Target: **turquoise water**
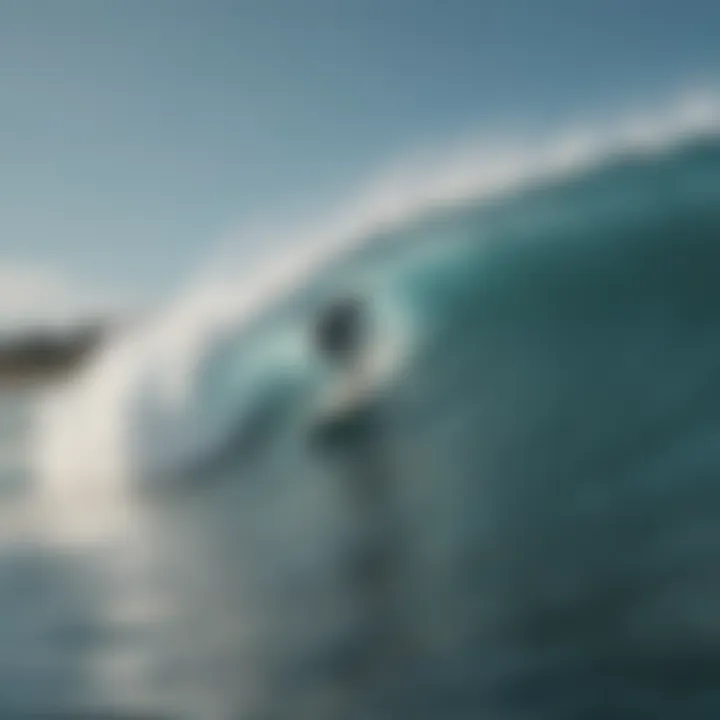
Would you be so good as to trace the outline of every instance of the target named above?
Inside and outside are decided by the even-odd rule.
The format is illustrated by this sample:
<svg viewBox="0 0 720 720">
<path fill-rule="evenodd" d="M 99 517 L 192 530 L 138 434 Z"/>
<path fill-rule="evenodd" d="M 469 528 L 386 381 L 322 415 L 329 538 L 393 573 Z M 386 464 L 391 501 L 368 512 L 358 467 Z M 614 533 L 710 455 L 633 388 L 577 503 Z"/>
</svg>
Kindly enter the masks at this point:
<svg viewBox="0 0 720 720">
<path fill-rule="evenodd" d="M 589 718 L 715 718 L 720 716 L 720 331 L 720 143 L 711 136 L 639 153 L 612 154 L 584 171 L 528 184 L 500 197 L 467 200 L 426 211 L 368 236 L 294 292 L 269 304 L 253 323 L 212 336 L 187 372 L 191 388 L 184 404 L 159 404 L 153 372 L 121 394 L 124 473 L 105 495 L 87 495 L 87 488 L 105 487 L 99 473 L 74 492 L 57 485 L 23 545 L 6 550 L 8 643 L 0 674 L 0 704 L 12 708 L 118 710 L 167 717 L 269 719 L 559 720 Z M 359 301 L 371 329 L 347 367 L 326 361 L 312 342 L 317 318 L 340 297 Z M 86 434 L 77 451 L 101 460 L 117 447 Z M 73 545 L 66 536 L 93 519 L 101 526 Z M 67 495 L 78 499 L 63 515 L 57 500 Z"/>
</svg>

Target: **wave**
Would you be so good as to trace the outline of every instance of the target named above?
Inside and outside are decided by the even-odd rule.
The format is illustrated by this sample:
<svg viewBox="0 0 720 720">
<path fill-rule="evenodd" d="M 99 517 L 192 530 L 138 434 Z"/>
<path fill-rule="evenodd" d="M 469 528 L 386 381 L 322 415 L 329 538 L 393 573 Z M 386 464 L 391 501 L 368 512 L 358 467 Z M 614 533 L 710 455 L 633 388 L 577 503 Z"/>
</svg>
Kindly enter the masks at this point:
<svg viewBox="0 0 720 720">
<path fill-rule="evenodd" d="M 86 640 L 71 664 L 97 706 L 159 708 L 161 717 L 252 717 L 586 717 L 601 706 L 613 717 L 717 717 L 717 473 L 720 222 L 720 129 L 714 103 L 692 101 L 649 123 L 622 122 L 613 130 L 518 144 L 503 154 L 469 153 L 443 171 L 396 173 L 360 203 L 315 232 L 286 234 L 292 253 L 234 272 L 212 274 L 141 326 L 122 334 L 44 408 L 36 458 L 41 466 L 39 540 L 57 556 L 60 539 L 84 544 L 68 563 L 99 592 L 79 608 L 78 625 L 133 626 L 132 642 Z M 358 325 L 324 332 L 337 307 L 357 308 Z"/>
<path fill-rule="evenodd" d="M 431 228 L 434 219 L 473 205 L 486 213 L 504 198 L 518 197 L 528 189 L 545 187 L 563 181 L 578 182 L 597 168 L 656 159 L 702 137 L 715 137 L 720 127 L 720 102 L 711 94 L 695 94 L 661 112 L 631 115 L 598 128 L 571 129 L 548 138 L 470 144 L 442 159 L 400 164 L 350 203 L 309 229 L 292 228 L 265 235 L 266 254 L 205 276 L 143 323 L 118 335 L 71 384 L 49 397 L 42 408 L 37 441 L 37 472 L 44 490 L 76 488 L 120 488 L 161 468 L 176 467 L 207 448 L 258 401 L 258 388 L 272 386 L 273 379 L 307 371 L 314 361 L 301 330 L 271 333 L 268 328 L 249 339 L 255 328 L 283 323 L 281 307 L 324 294 L 364 293 L 383 267 L 397 274 L 412 255 L 403 249 L 393 267 L 392 251 L 413 228 L 414 236 L 423 236 L 422 227 Z M 204 364 L 230 343 L 237 351 L 224 350 L 233 377 L 223 389 L 223 408 L 200 410 Z M 392 336 L 413 323 L 408 312 L 395 306 L 396 319 Z M 425 263 L 444 250 L 441 240 L 425 242 Z"/>
</svg>

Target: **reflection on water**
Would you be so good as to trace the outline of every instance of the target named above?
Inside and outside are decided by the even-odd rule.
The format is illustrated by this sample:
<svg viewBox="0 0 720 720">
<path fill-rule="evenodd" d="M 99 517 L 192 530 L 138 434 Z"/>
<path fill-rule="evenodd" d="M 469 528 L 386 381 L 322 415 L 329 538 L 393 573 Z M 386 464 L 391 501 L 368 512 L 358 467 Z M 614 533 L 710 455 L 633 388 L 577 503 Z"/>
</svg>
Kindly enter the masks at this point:
<svg viewBox="0 0 720 720">
<path fill-rule="evenodd" d="M 63 539 L 51 527 L 57 508 L 48 508 L 41 500 L 31 461 L 37 408 L 42 391 L 32 388 L 5 390 L 0 396 L 0 446 L 7 451 L 0 456 L 0 649 L 0 716 L 4 718 L 117 717 L 131 717 L 166 717 L 162 715 L 146 715 L 158 704 L 147 688 L 156 681 L 148 673 L 149 646 L 159 647 L 160 611 L 153 606 L 149 588 L 154 581 L 141 544 L 144 538 L 135 520 L 118 512 L 113 514 L 115 528 L 108 527 L 109 515 L 98 520 L 108 531 L 105 543 L 90 545 L 73 542 L 71 533 Z M 88 515 L 103 513 L 103 507 L 90 500 L 86 508 Z"/>
</svg>

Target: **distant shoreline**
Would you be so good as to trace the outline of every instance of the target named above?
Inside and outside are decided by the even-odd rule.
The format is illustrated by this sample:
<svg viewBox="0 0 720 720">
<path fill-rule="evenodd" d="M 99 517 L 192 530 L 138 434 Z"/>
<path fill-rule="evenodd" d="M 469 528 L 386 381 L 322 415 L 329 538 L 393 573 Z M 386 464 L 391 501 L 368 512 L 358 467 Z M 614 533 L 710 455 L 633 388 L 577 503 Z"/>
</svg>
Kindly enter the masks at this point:
<svg viewBox="0 0 720 720">
<path fill-rule="evenodd" d="M 0 340 L 0 389 L 6 390 L 32 385 L 55 383 L 68 378 L 84 364 L 105 339 L 110 328 L 106 323 L 97 323 L 61 333 L 46 331 L 36 331 L 21 333 Z"/>
</svg>

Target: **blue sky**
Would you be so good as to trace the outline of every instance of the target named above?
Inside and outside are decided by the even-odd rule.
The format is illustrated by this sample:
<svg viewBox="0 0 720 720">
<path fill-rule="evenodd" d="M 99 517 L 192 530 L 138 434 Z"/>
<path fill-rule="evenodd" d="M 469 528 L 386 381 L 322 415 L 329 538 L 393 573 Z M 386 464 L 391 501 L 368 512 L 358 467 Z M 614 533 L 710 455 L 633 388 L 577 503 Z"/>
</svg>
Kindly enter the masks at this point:
<svg viewBox="0 0 720 720">
<path fill-rule="evenodd" d="M 496 127 L 545 128 L 614 109 L 659 101 L 688 86 L 714 86 L 720 72 L 720 2 L 696 0 L 207 0 L 0 0 L 0 276 L 18 266 L 48 270 L 107 291 L 146 297 L 162 295 L 192 273 L 233 226 L 301 208 L 330 206 L 394 157 Z"/>
</svg>

